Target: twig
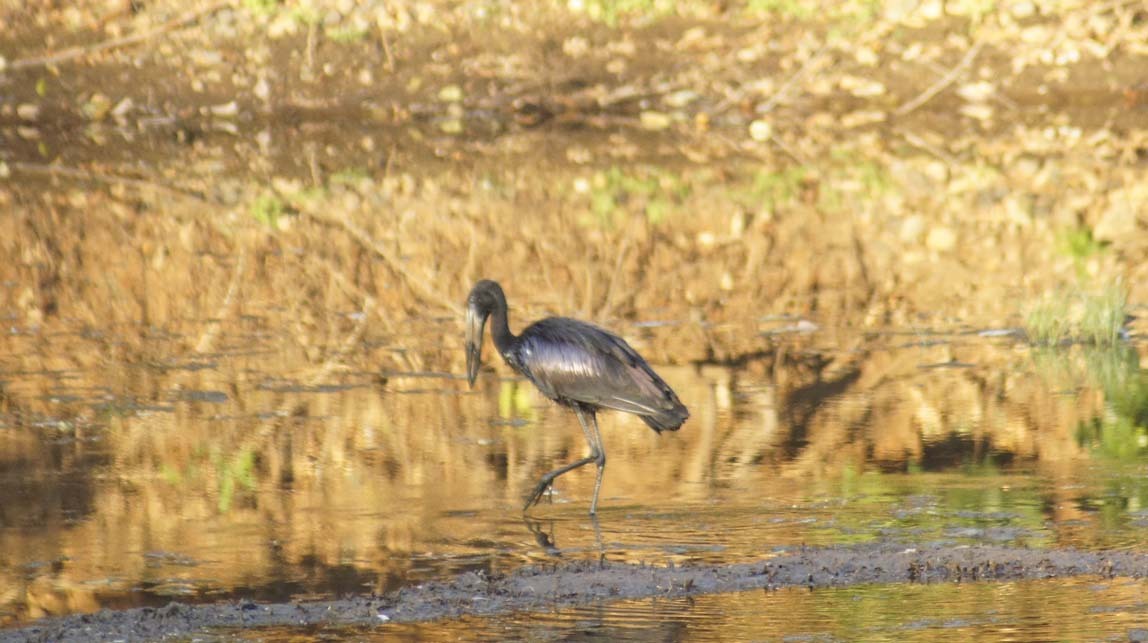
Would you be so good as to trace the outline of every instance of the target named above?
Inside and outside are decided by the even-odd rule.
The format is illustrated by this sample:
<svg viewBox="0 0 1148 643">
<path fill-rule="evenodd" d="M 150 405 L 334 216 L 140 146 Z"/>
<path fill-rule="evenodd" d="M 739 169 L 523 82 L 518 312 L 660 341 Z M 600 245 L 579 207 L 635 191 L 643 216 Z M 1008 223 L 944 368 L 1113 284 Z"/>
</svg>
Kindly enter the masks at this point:
<svg viewBox="0 0 1148 643">
<path fill-rule="evenodd" d="M 1017 103 L 999 92 L 995 92 L 987 98 L 1002 105 L 1009 110 L 1017 110 L 1019 107 Z M 931 61 L 923 61 L 923 65 L 938 75 L 948 72 L 946 68 Z"/>
<path fill-rule="evenodd" d="M 822 45 L 820 49 L 804 63 L 800 69 L 795 73 L 762 105 L 755 110 L 759 114 L 768 114 L 785 96 L 793 85 L 806 76 L 816 62 L 820 61 L 822 55 L 829 45 L 827 43 Z"/>
<path fill-rule="evenodd" d="M 386 59 L 386 67 L 389 72 L 393 74 L 396 68 L 394 59 L 390 45 L 389 40 L 385 31 L 381 32 L 381 39 L 384 52 Z"/>
<path fill-rule="evenodd" d="M 204 202 L 209 202 L 208 198 L 200 192 L 181 188 L 168 186 L 151 181 L 91 172 L 86 170 L 56 165 L 21 162 L 10 162 L 9 167 L 14 170 L 31 174 L 43 174 L 81 180 L 112 184 L 119 184 L 142 189 L 153 189 L 195 199 Z"/>
<path fill-rule="evenodd" d="M 366 296 L 363 302 L 362 311 L 354 327 L 334 353 L 329 356 L 320 369 L 307 380 L 307 386 L 314 386 L 323 380 L 333 369 L 337 361 L 341 361 L 361 339 L 369 317 L 368 311 L 375 307 L 375 299 L 370 296 Z"/>
<path fill-rule="evenodd" d="M 627 234 L 617 255 L 609 283 L 608 284 L 603 305 L 596 316 L 599 321 L 605 321 L 607 316 L 612 313 L 614 306 L 613 301 L 615 294 L 615 290 L 622 268 L 623 263 L 630 247 L 630 238 Z"/>
<path fill-rule="evenodd" d="M 930 143 L 922 137 L 910 131 L 898 128 L 894 128 L 894 132 L 902 136 L 909 144 L 921 149 L 935 156 L 946 163 L 951 171 L 958 163 L 954 157 L 938 147 Z"/>
<path fill-rule="evenodd" d="M 408 270 L 363 229 L 345 217 L 332 217 L 320 214 L 301 204 L 295 204 L 301 214 L 321 223 L 341 227 L 366 249 L 378 256 L 392 272 L 402 277 L 409 288 L 419 297 L 425 301 L 438 305 L 454 315 L 462 315 L 463 308 L 432 288 L 427 278 L 414 275 Z"/>
<path fill-rule="evenodd" d="M 204 17 L 230 5 L 230 0 L 223 0 L 203 8 L 189 12 L 177 18 L 168 21 L 155 28 L 145 32 L 108 40 L 93 44 L 71 47 L 62 51 L 14 61 L 10 64 L 10 69 L 17 70 L 65 62 L 104 51 L 132 45 L 165 33 L 186 27 Z"/>
<path fill-rule="evenodd" d="M 954 82 L 967 68 L 977 56 L 983 45 L 983 40 L 973 45 L 957 65 L 935 83 L 915 98 L 895 110 L 894 115 L 901 116 L 908 114 L 930 100 Z"/>
<path fill-rule="evenodd" d="M 810 162 L 794 149 L 777 136 L 774 134 L 770 134 L 769 141 L 775 145 L 785 153 L 797 161 L 800 165 L 806 165 Z"/>
<path fill-rule="evenodd" d="M 247 255 L 245 246 L 240 245 L 237 259 L 226 294 L 216 313 L 209 322 L 207 328 L 201 336 L 194 349 L 196 353 L 204 353 L 211 350 L 222 325 L 222 321 L 228 314 L 234 304 L 245 268 Z"/>
<path fill-rule="evenodd" d="M 314 74 L 315 61 L 314 58 L 316 34 L 317 34 L 317 22 L 311 21 L 308 26 L 306 46 L 305 69 L 308 74 Z"/>
</svg>

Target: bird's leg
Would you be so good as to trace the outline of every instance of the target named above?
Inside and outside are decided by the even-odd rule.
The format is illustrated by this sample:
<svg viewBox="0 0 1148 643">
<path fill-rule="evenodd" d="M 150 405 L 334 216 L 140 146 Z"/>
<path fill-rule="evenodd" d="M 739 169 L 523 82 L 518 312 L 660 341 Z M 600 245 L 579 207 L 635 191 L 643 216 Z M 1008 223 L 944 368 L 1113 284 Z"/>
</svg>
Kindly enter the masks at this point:
<svg viewBox="0 0 1148 643">
<path fill-rule="evenodd" d="M 592 454 L 597 465 L 597 473 L 590 513 L 591 517 L 595 515 L 606 462 L 606 454 L 602 444 L 595 411 L 584 411 L 579 409 L 577 413 L 587 438 L 591 442 Z M 589 416 L 590 425 L 587 426 L 585 415 Z"/>
<path fill-rule="evenodd" d="M 597 456 L 594 454 L 591 455 L 559 468 L 552 471 L 544 475 L 529 496 L 523 510 L 527 511 L 532 505 L 536 504 L 543 494 L 551 485 L 556 478 L 572 470 L 596 461 Z"/>
<path fill-rule="evenodd" d="M 601 483 L 601 472 L 605 462 L 605 457 L 599 445 L 596 420 L 593 412 L 586 411 L 576 406 L 574 410 L 578 417 L 585 436 L 591 448 L 591 452 L 588 456 L 554 470 L 544 475 L 528 497 L 523 510 L 527 511 L 530 507 L 538 502 L 542 495 L 551 485 L 556 478 L 572 470 L 593 462 L 598 462 L 599 470 L 595 491 L 595 499 L 591 512 L 592 514 L 596 505 L 597 490 Z M 590 414 L 593 430 L 584 417 L 586 413 Z"/>
</svg>

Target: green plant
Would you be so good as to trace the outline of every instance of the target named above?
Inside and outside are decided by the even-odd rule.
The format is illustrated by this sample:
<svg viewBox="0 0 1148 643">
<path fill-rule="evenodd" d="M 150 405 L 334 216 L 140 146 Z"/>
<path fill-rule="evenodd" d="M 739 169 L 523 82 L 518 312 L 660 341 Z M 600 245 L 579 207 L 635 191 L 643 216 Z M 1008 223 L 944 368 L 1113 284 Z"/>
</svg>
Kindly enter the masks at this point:
<svg viewBox="0 0 1148 643">
<path fill-rule="evenodd" d="M 1070 303 L 1062 294 L 1046 299 L 1032 306 L 1025 318 L 1025 329 L 1030 342 L 1039 345 L 1049 346 L 1058 344 L 1070 338 L 1071 326 L 1069 319 Z"/>
<path fill-rule="evenodd" d="M 657 18 L 674 13 L 678 3 L 665 0 L 587 0 L 584 5 L 586 14 L 593 20 L 602 22 L 613 29 L 619 26 L 621 18 L 627 16 L 634 16 L 650 18 Z"/>
<path fill-rule="evenodd" d="M 803 166 L 794 166 L 775 172 L 761 170 L 755 174 L 749 192 L 752 197 L 771 210 L 794 201 L 801 192 L 802 187 L 810 173 L 809 169 Z"/>
<path fill-rule="evenodd" d="M 1127 315 L 1127 306 L 1126 293 L 1119 284 L 1108 287 L 1101 294 L 1085 297 L 1080 327 L 1080 339 L 1084 342 L 1103 346 L 1117 344 Z"/>
<path fill-rule="evenodd" d="M 1126 294 L 1121 284 L 1115 284 L 1096 294 L 1077 294 L 1057 293 L 1033 305 L 1025 317 L 1025 329 L 1031 342 L 1038 345 L 1050 346 L 1072 341 L 1101 346 L 1115 345 L 1119 340 L 1126 316 Z"/>
<path fill-rule="evenodd" d="M 280 4 L 280 0 L 243 0 L 243 6 L 252 12 L 264 14 L 270 14 L 274 12 Z"/>
<path fill-rule="evenodd" d="M 1060 251 L 1078 262 L 1088 258 L 1102 251 L 1107 245 L 1094 239 L 1091 229 L 1086 226 L 1062 229 L 1057 235 L 1057 246 Z"/>
<path fill-rule="evenodd" d="M 813 3 L 803 2 L 799 0 L 749 0 L 745 8 L 752 13 L 762 13 L 782 16 L 800 20 L 808 19 L 815 15 L 818 7 Z"/>
<path fill-rule="evenodd" d="M 283 201 L 273 194 L 263 193 L 254 200 L 249 208 L 250 215 L 258 221 L 272 228 L 276 228 L 278 225 L 279 218 L 285 214 L 286 209 Z"/>
<path fill-rule="evenodd" d="M 616 166 L 605 171 L 597 173 L 590 182 L 591 209 L 603 224 L 612 225 L 617 211 L 632 203 L 643 212 L 650 223 L 658 224 L 671 214 L 691 192 L 689 184 L 680 177 L 657 168 L 639 168 L 629 174 Z"/>
<path fill-rule="evenodd" d="M 361 41 L 368 35 L 368 30 L 363 28 L 347 27 L 341 28 L 333 28 L 326 31 L 327 38 L 334 42 L 343 43 L 352 43 Z"/>
</svg>

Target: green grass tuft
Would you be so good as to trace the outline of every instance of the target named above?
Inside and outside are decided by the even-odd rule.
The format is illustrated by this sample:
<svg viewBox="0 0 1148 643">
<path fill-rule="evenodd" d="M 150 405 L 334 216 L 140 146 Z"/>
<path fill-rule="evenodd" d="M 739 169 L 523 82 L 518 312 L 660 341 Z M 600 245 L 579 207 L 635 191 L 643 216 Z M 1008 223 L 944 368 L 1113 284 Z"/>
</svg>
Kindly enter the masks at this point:
<svg viewBox="0 0 1148 643">
<path fill-rule="evenodd" d="M 1076 342 L 1101 346 L 1111 346 L 1119 341 L 1127 312 L 1127 300 L 1125 291 L 1121 284 L 1115 284 L 1096 294 L 1073 294 L 1059 293 L 1047 298 L 1031 307 L 1025 318 L 1025 329 L 1031 342 L 1038 345 L 1052 346 L 1070 342 Z"/>
<path fill-rule="evenodd" d="M 272 228 L 277 228 L 279 220 L 286 212 L 286 208 L 284 202 L 276 196 L 269 194 L 262 194 L 250 205 L 249 210 L 250 215 L 258 221 Z"/>
</svg>

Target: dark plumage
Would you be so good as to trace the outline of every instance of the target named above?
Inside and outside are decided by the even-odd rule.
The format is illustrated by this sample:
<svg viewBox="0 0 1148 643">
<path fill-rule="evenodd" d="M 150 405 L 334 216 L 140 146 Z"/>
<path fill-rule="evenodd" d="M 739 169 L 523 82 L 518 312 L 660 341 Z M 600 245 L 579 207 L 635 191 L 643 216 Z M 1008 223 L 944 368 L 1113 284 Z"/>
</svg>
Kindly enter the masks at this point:
<svg viewBox="0 0 1148 643">
<path fill-rule="evenodd" d="M 595 514 L 606 459 L 596 419 L 597 410 L 604 408 L 638 414 L 654 431 L 677 430 L 689 416 L 688 411 L 672 390 L 651 368 L 642 357 L 621 338 L 593 325 L 573 319 L 557 317 L 543 319 L 529 326 L 517 337 L 508 328 L 506 298 L 498 283 L 484 279 L 475 285 L 468 298 L 466 327 L 467 375 L 472 388 L 479 369 L 484 329 L 487 319 L 491 318 L 491 332 L 496 348 L 509 366 L 532 382 L 546 397 L 575 410 L 592 451 L 588 456 L 546 474 L 528 497 L 524 510 L 535 504 L 557 476 L 592 462 L 597 464 L 598 470 L 590 513 Z"/>
</svg>

